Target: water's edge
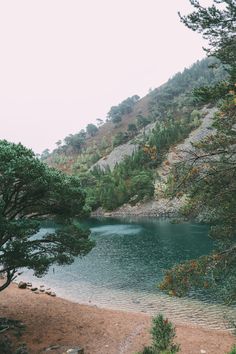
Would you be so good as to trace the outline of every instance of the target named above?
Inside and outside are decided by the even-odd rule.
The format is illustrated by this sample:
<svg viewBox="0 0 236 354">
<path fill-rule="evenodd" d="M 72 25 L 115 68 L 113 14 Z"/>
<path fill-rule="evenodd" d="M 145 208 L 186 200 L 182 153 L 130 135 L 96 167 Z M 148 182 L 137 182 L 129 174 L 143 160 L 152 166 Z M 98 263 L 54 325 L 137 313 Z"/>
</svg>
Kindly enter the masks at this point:
<svg viewBox="0 0 236 354">
<path fill-rule="evenodd" d="M 151 315 L 162 313 L 171 320 L 181 323 L 187 323 L 213 329 L 225 329 L 229 327 L 225 317 L 236 318 L 236 309 L 209 302 L 207 298 L 202 301 L 198 297 L 192 298 L 177 298 L 171 297 L 158 291 L 156 284 L 161 280 L 164 270 L 185 259 L 196 258 L 201 255 L 211 252 L 212 248 L 212 241 L 207 238 L 208 226 L 191 223 L 179 224 L 171 224 L 167 219 L 123 218 L 121 219 L 90 219 L 87 224 L 92 230 L 91 236 L 97 243 L 96 247 L 84 258 L 77 258 L 73 264 L 65 267 L 55 267 L 41 280 L 34 277 L 31 271 L 26 271 L 20 279 L 30 281 L 38 287 L 42 284 L 53 289 L 59 297 L 78 303 L 110 309 L 145 313 Z M 50 228 L 41 229 L 41 233 L 50 232 Z"/>
</svg>

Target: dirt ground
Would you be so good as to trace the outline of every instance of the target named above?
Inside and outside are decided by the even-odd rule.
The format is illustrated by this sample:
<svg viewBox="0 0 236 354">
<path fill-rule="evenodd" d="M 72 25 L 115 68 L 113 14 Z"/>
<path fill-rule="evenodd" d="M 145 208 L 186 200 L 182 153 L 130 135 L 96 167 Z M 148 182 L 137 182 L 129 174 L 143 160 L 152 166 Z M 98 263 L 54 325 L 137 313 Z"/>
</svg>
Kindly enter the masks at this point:
<svg viewBox="0 0 236 354">
<path fill-rule="evenodd" d="M 50 353 L 62 353 L 66 350 L 73 347 L 80 346 L 84 348 L 86 354 L 131 354 L 140 350 L 149 343 L 150 316 L 142 313 L 136 313 L 101 309 L 94 306 L 87 306 L 74 303 L 68 301 L 60 298 L 56 298 L 43 294 L 35 294 L 28 289 L 24 290 L 18 288 L 16 284 L 12 284 L 9 288 L 0 293 L 0 317 L 6 317 L 22 321 L 26 326 L 26 330 L 20 341 L 26 342 L 31 354 L 44 353 L 46 349 L 52 346 L 58 346 L 57 349 L 48 351 Z M 181 344 L 181 354 L 196 354 L 201 353 L 201 350 L 205 350 L 207 354 L 222 354 L 227 353 L 236 339 L 228 333 L 219 331 L 207 330 L 197 326 L 176 325 L 176 327 L 177 335 L 176 342 Z"/>
</svg>

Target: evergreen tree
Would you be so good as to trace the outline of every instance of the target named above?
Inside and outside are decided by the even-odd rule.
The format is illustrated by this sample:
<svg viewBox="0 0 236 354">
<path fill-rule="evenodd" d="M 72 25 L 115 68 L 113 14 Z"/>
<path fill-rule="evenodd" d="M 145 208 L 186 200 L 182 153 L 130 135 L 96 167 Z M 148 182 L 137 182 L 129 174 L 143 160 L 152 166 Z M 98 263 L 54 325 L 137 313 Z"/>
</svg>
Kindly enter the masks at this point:
<svg viewBox="0 0 236 354">
<path fill-rule="evenodd" d="M 5 281 L 0 287 L 0 291 L 5 289 L 16 276 L 18 269 L 25 267 L 34 270 L 36 276 L 42 276 L 52 264 L 69 264 L 73 262 L 75 256 L 87 254 L 93 246 L 93 242 L 89 240 L 89 232 L 81 230 L 72 222 L 72 218 L 82 216 L 84 212 L 85 195 L 81 188 L 79 177 L 68 176 L 47 166 L 35 157 L 32 151 L 27 149 L 20 144 L 13 144 L 3 140 L 0 143 L 0 274 L 6 274 Z M 37 236 L 40 226 L 40 220 L 52 218 L 57 220 L 62 226 L 54 232 L 41 236 Z"/>
<path fill-rule="evenodd" d="M 185 210 L 186 215 L 197 216 L 211 225 L 210 235 L 215 241 L 215 250 L 211 255 L 202 257 L 196 260 L 192 260 L 177 266 L 167 272 L 161 288 L 175 295 L 184 295 L 193 287 L 201 287 L 207 289 L 214 289 L 214 294 L 224 299 L 229 303 L 236 302 L 236 134 L 235 130 L 236 122 L 236 94 L 235 90 L 236 54 L 235 40 L 236 18 L 236 6 L 235 1 L 228 0 L 226 1 L 214 0 L 212 6 L 204 8 L 195 0 L 190 0 L 196 10 L 191 14 L 181 19 L 189 28 L 201 32 L 209 41 L 210 46 L 208 51 L 220 59 L 226 64 L 229 75 L 228 81 L 222 83 L 223 91 L 219 91 L 219 84 L 211 88 L 208 98 L 208 102 L 217 97 L 220 101 L 219 110 L 215 117 L 214 126 L 217 132 L 196 144 L 194 153 L 185 163 L 178 166 L 175 175 L 177 190 L 185 192 L 188 196 L 190 202 Z M 224 5 L 223 9 L 216 6 L 218 4 Z"/>
</svg>

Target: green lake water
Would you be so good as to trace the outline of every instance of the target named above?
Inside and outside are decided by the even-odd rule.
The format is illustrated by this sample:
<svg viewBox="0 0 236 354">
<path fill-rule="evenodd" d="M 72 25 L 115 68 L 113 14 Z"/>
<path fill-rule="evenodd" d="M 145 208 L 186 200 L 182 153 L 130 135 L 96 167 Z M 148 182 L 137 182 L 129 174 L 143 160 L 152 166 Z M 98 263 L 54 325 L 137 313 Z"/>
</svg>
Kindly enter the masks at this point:
<svg viewBox="0 0 236 354">
<path fill-rule="evenodd" d="M 31 271 L 26 271 L 23 276 L 27 280 L 32 280 L 34 284 L 43 284 L 52 288 L 60 296 L 76 302 L 109 308 L 143 312 L 153 314 L 160 312 L 172 319 L 181 322 L 189 322 L 213 328 L 225 328 L 224 316 L 236 317 L 236 311 L 210 301 L 202 294 L 193 293 L 191 298 L 182 299 L 170 297 L 160 292 L 157 287 L 157 283 L 162 279 L 165 270 L 177 263 L 209 253 L 212 249 L 213 243 L 208 237 L 208 226 L 193 223 L 173 224 L 166 220 L 140 218 L 142 219 L 91 219 L 83 225 L 91 228 L 91 236 L 96 242 L 94 249 L 85 257 L 76 259 L 72 265 L 61 267 L 55 267 L 42 279 L 33 278 Z M 52 230 L 49 228 L 41 228 L 41 234 Z"/>
</svg>

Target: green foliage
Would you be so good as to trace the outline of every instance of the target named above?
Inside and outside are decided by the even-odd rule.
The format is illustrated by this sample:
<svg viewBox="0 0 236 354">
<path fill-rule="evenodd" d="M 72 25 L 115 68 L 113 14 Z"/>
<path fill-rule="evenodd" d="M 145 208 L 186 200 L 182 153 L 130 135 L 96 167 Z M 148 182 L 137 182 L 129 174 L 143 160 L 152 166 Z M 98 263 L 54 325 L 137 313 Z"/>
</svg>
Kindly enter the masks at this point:
<svg viewBox="0 0 236 354">
<path fill-rule="evenodd" d="M 137 125 L 139 129 L 143 128 L 150 123 L 150 120 L 142 115 L 140 114 L 138 115 L 137 116 Z"/>
<path fill-rule="evenodd" d="M 236 345 L 234 345 L 230 351 L 230 352 L 227 353 L 229 354 L 236 354 Z"/>
<path fill-rule="evenodd" d="M 87 125 L 86 130 L 87 134 L 91 136 L 97 135 L 96 134 L 98 130 L 97 126 L 91 123 Z"/>
<path fill-rule="evenodd" d="M 115 147 L 125 143 L 128 141 L 128 134 L 122 132 L 118 132 L 113 139 L 112 142 L 113 147 Z"/>
<path fill-rule="evenodd" d="M 167 320 L 169 319 L 164 319 L 164 318 L 161 314 L 152 318 L 152 327 L 151 331 L 152 339 L 152 345 L 149 347 L 145 347 L 143 351 L 138 354 L 174 354 L 179 352 L 180 348 L 180 346 L 174 343 L 173 340 L 175 337 L 175 329 L 172 323 Z"/>
<path fill-rule="evenodd" d="M 49 157 L 50 153 L 50 150 L 49 149 L 45 149 L 42 153 L 41 155 L 41 159 L 44 160 L 45 160 Z"/>
<path fill-rule="evenodd" d="M 100 206 L 107 210 L 112 210 L 128 202 L 135 204 L 144 199 L 149 199 L 154 195 L 153 171 L 164 159 L 166 153 L 170 147 L 188 136 L 191 130 L 196 127 L 196 117 L 200 116 L 197 110 L 195 114 L 187 113 L 179 119 L 171 119 L 156 123 L 155 127 L 150 135 L 144 138 L 144 142 L 138 151 L 131 156 L 125 158 L 122 162 L 115 166 L 114 170 L 106 169 L 105 171 L 97 169 L 87 174 L 88 183 L 84 185 L 86 189 L 87 196 L 86 203 L 89 209 L 94 209 Z M 126 136 L 121 133 L 117 135 L 117 138 L 112 144 L 116 145 L 126 142 Z M 92 184 L 89 182 L 92 177 L 94 180 Z"/>
<path fill-rule="evenodd" d="M 200 33 L 208 40 L 209 46 L 206 50 L 209 55 L 213 55 L 220 59 L 222 63 L 227 64 L 226 68 L 230 75 L 231 79 L 235 82 L 236 75 L 235 66 L 236 40 L 235 36 L 236 28 L 236 7 L 235 0 L 213 0 L 211 6 L 205 7 L 201 6 L 200 1 L 196 0 L 190 0 L 190 2 L 193 6 L 195 10 L 190 14 L 186 16 L 180 16 L 182 22 L 189 28 Z M 217 5 L 221 4 L 221 6 Z"/>
<path fill-rule="evenodd" d="M 86 204 L 89 208 L 94 209 L 100 206 L 107 210 L 112 210 L 127 202 L 132 198 L 135 203 L 144 198 L 150 198 L 153 194 L 154 190 L 153 179 L 153 172 L 149 169 L 145 169 L 145 166 L 149 160 L 149 157 L 141 150 L 128 157 L 127 157 L 121 163 L 116 165 L 113 171 L 108 168 L 105 170 L 95 168 L 90 172 L 81 177 L 87 194 Z M 143 169 L 139 167 L 143 165 Z"/>
<path fill-rule="evenodd" d="M 176 266 L 167 273 L 161 285 L 162 289 L 173 295 L 185 295 L 194 287 L 199 287 L 212 292 L 212 296 L 225 301 L 228 304 L 236 303 L 236 180 L 236 134 L 235 130 L 236 122 L 236 103 L 235 80 L 236 65 L 235 58 L 236 53 L 235 40 L 235 20 L 236 6 L 234 1 L 214 1 L 215 4 L 224 4 L 226 9 L 222 10 L 214 5 L 207 8 L 202 8 L 197 0 L 190 0 L 197 11 L 181 19 L 187 26 L 204 34 L 209 41 L 210 45 L 209 51 L 227 64 L 228 78 L 210 89 L 206 88 L 199 89 L 203 94 L 209 92 L 206 98 L 210 103 L 220 98 L 218 105 L 219 110 L 215 116 L 214 125 L 216 133 L 195 144 L 195 151 L 185 162 L 176 167 L 174 174 L 174 179 L 176 183 L 175 191 L 187 194 L 189 202 L 184 212 L 189 216 L 194 216 L 211 225 L 210 235 L 215 241 L 215 251 L 211 254 Z"/>
<path fill-rule="evenodd" d="M 0 338 L 0 352 L 3 354 L 13 354 L 14 352 L 13 353 L 13 348 L 12 343 L 9 337 L 7 336 L 3 336 L 5 337 Z"/>
<path fill-rule="evenodd" d="M 148 145 L 156 147 L 157 153 L 156 159 L 163 159 L 163 155 L 170 147 L 172 145 L 176 144 L 186 138 L 189 134 L 196 126 L 197 123 L 194 115 L 185 114 L 182 119 L 172 119 L 171 117 L 167 120 L 161 122 L 157 122 L 155 127 L 152 131 L 148 139 Z"/>
<path fill-rule="evenodd" d="M 81 132 L 75 134 L 71 134 L 64 139 L 65 143 L 65 145 L 58 148 L 58 152 L 62 152 L 66 151 L 71 147 L 73 151 L 79 152 L 81 151 L 85 144 L 86 134 L 84 130 L 79 131 Z"/>
<path fill-rule="evenodd" d="M 133 95 L 135 96 L 129 97 L 123 101 L 117 106 L 115 106 L 111 107 L 111 108 L 107 115 L 110 120 L 115 124 L 121 122 L 123 116 L 132 112 L 135 104 L 139 100 L 139 96 L 137 95 Z"/>
<path fill-rule="evenodd" d="M 213 58 L 208 58 L 198 61 L 189 68 L 184 70 L 182 73 L 178 73 L 165 84 L 159 88 L 154 90 L 150 94 L 151 98 L 150 105 L 150 113 L 153 120 L 160 119 L 164 119 L 169 113 L 172 117 L 176 109 L 180 110 L 184 113 L 184 108 L 190 106 L 195 106 L 198 104 L 204 102 L 191 95 L 191 93 L 194 89 L 198 89 L 204 86 L 209 86 L 209 89 L 214 86 L 217 82 L 224 80 L 227 76 L 226 70 L 221 63 L 217 59 L 212 57 Z"/>
<path fill-rule="evenodd" d="M 144 197 L 149 199 L 153 196 L 154 190 L 154 186 L 152 182 L 152 176 L 150 172 L 146 171 L 140 171 L 139 174 L 132 176 L 132 177 L 130 181 L 130 188 L 132 195 L 136 195 L 136 202 L 142 200 Z"/>
<path fill-rule="evenodd" d="M 0 287 L 0 291 L 6 288 L 15 277 L 17 269 L 25 267 L 33 269 L 37 276 L 44 274 L 52 264 L 70 264 L 76 256 L 85 254 L 92 248 L 93 244 L 89 239 L 89 232 L 80 230 L 77 226 L 73 225 L 71 220 L 75 217 L 80 217 L 84 215 L 85 195 L 81 188 L 79 177 L 66 175 L 48 167 L 35 157 L 32 151 L 19 144 L 13 144 L 3 140 L 0 144 L 0 252 L 1 274 L 6 274 L 6 282 Z M 40 229 L 40 219 L 52 218 L 61 223 L 61 227 L 53 233 L 40 237 L 35 235 Z"/>
<path fill-rule="evenodd" d="M 25 344 L 20 345 L 18 348 L 14 349 L 14 347 L 12 343 L 12 341 L 8 336 L 4 335 L 4 336 L 0 338 L 0 353 L 3 354 L 29 354 L 29 353 Z"/>
<path fill-rule="evenodd" d="M 136 124 L 132 123 L 129 123 L 128 126 L 128 132 L 130 137 L 132 137 L 137 134 L 137 130 L 138 132 Z"/>
<path fill-rule="evenodd" d="M 25 325 L 21 322 L 17 320 L 10 319 L 3 317 L 1 318 L 0 319 L 0 353 L 3 354 L 28 354 L 28 351 L 26 346 L 25 343 L 17 344 L 14 345 L 12 340 L 12 336 L 14 336 L 19 339 L 22 335 L 25 329 Z"/>
<path fill-rule="evenodd" d="M 196 144 L 196 149 L 192 157 L 188 161 L 181 164 L 176 169 L 174 178 L 178 186 L 177 191 L 181 191 L 188 194 L 189 202 L 184 211 L 185 215 L 193 217 L 200 217 L 202 221 L 211 224 L 210 235 L 215 241 L 216 250 L 212 255 L 203 257 L 197 260 L 193 260 L 178 266 L 167 272 L 164 281 L 160 286 L 168 292 L 173 291 L 174 295 L 184 295 L 193 287 L 199 287 L 207 289 L 215 288 L 215 296 L 222 298 L 228 303 L 236 302 L 236 279 L 235 275 L 236 257 L 235 247 L 236 237 L 235 227 L 236 225 L 236 193 L 235 195 L 236 186 L 235 182 L 236 164 L 235 160 L 236 152 L 236 137 L 234 127 L 236 123 L 236 116 L 235 95 L 230 94 L 221 107 L 220 112 L 216 115 L 214 124 L 217 129 L 217 133 Z"/>
</svg>

